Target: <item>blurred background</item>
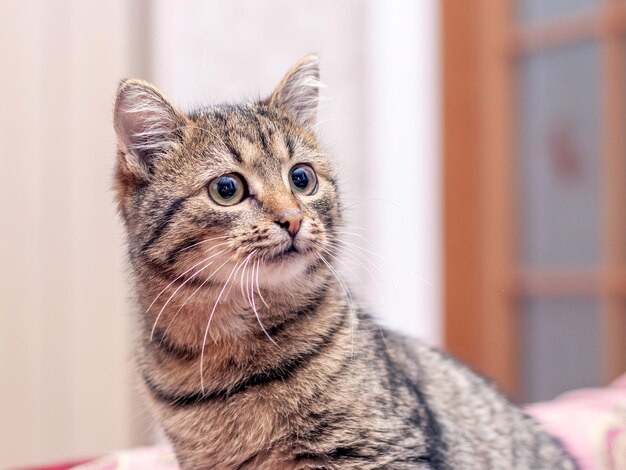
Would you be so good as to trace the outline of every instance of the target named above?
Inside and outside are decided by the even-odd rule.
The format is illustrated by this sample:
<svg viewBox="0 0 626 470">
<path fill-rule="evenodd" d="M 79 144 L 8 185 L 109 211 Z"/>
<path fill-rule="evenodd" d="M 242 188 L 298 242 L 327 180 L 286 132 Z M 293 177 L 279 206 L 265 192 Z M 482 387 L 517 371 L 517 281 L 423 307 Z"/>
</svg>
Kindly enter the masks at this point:
<svg viewBox="0 0 626 470">
<path fill-rule="evenodd" d="M 604 385 L 626 369 L 626 142 L 624 138 L 626 95 L 626 4 L 621 0 L 419 0 L 187 1 L 6 0 L 0 3 L 0 88 L 3 94 L 0 122 L 0 201 L 3 218 L 0 238 L 0 468 L 102 454 L 107 451 L 154 442 L 157 434 L 135 391 L 132 357 L 135 308 L 125 260 L 123 231 L 113 203 L 111 187 L 115 147 L 111 111 L 118 80 L 133 76 L 150 80 L 184 109 L 269 94 L 289 67 L 308 52 L 319 53 L 324 84 L 317 129 L 339 168 L 348 220 L 357 236 L 345 236 L 362 256 L 358 263 L 348 256 L 342 270 L 365 304 L 391 327 L 447 349 L 495 381 L 518 403 L 545 400 L 571 388 Z"/>
</svg>

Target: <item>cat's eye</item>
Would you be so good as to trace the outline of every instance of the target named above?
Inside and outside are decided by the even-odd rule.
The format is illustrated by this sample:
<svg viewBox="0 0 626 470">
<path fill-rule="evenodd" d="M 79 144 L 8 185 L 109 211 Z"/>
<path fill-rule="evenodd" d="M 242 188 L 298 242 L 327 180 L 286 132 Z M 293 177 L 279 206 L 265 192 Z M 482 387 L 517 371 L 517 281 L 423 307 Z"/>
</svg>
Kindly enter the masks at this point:
<svg viewBox="0 0 626 470">
<path fill-rule="evenodd" d="M 223 206 L 232 206 L 242 201 L 246 194 L 246 187 L 242 177 L 236 174 L 227 174 L 214 179 L 209 183 L 208 190 L 211 199 L 216 203 Z"/>
<path fill-rule="evenodd" d="M 291 188 L 294 192 L 306 195 L 311 195 L 316 191 L 318 186 L 316 173 L 308 164 L 298 164 L 292 168 L 289 174 L 289 180 Z"/>
</svg>

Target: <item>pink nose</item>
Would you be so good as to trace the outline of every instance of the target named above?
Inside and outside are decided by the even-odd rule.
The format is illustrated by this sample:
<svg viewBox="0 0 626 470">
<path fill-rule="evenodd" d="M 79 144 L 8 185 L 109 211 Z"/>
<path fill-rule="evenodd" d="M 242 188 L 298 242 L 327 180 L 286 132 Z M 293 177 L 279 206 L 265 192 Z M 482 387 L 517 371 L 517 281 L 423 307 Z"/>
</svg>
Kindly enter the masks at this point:
<svg viewBox="0 0 626 470">
<path fill-rule="evenodd" d="M 303 217 L 301 211 L 288 211 L 280 215 L 275 221 L 279 226 L 285 229 L 289 233 L 291 237 L 295 237 L 295 236 L 299 230 Z"/>
</svg>

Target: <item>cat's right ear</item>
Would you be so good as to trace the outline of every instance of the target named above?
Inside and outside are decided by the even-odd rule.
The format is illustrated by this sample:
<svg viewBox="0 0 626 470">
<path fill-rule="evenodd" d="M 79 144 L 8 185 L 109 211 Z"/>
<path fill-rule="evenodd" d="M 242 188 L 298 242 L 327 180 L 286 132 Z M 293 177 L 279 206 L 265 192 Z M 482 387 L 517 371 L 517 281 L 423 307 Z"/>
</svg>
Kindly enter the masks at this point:
<svg viewBox="0 0 626 470">
<path fill-rule="evenodd" d="M 281 108 L 289 112 L 302 124 L 309 126 L 315 122 L 319 98 L 319 88 L 323 86 L 320 81 L 319 64 L 319 60 L 316 55 L 311 54 L 306 56 L 297 63 L 288 71 L 267 101 L 269 105 Z"/>
<path fill-rule="evenodd" d="M 150 176 L 152 166 L 156 158 L 168 153 L 180 144 L 184 128 L 188 120 L 186 116 L 175 108 L 160 91 L 150 84 L 144 81 L 135 79 L 129 79 L 121 82 L 118 88 L 114 110 L 114 125 L 118 141 L 119 164 L 124 167 L 125 171 L 140 179 L 146 179 Z"/>
</svg>

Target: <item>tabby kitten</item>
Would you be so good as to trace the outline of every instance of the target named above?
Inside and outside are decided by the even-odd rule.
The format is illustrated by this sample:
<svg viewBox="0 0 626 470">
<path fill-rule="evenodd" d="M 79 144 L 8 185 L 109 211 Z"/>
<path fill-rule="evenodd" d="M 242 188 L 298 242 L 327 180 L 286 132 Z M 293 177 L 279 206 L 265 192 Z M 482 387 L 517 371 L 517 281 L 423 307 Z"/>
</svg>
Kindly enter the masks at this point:
<svg viewBox="0 0 626 470">
<path fill-rule="evenodd" d="M 289 71 L 269 98 L 260 101 L 207 107 L 185 115 L 150 84 L 136 79 L 122 82 L 117 93 L 114 121 L 119 143 L 115 179 L 116 198 L 127 230 L 129 255 L 141 309 L 138 360 L 147 398 L 174 448 L 182 469 L 571 469 L 577 466 L 558 444 L 484 380 L 439 351 L 379 327 L 354 302 L 335 272 L 341 211 L 335 172 L 313 132 L 318 98 L 318 59 L 308 55 Z"/>
</svg>

